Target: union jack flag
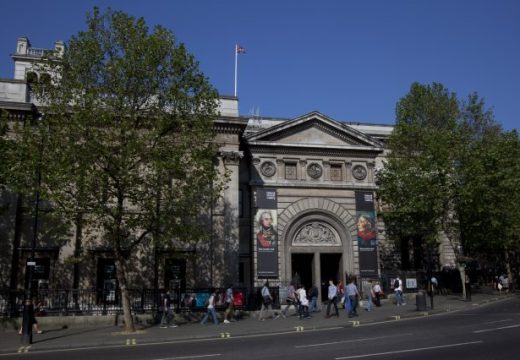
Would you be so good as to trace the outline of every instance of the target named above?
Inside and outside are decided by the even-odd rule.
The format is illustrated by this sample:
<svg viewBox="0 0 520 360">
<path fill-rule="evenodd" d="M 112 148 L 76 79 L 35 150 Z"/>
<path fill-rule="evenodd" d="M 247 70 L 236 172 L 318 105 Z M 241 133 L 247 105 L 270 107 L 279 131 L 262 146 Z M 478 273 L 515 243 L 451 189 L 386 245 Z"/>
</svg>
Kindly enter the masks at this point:
<svg viewBox="0 0 520 360">
<path fill-rule="evenodd" d="M 245 48 L 237 44 L 236 47 L 236 53 L 239 54 L 245 54 L 246 52 Z"/>
</svg>

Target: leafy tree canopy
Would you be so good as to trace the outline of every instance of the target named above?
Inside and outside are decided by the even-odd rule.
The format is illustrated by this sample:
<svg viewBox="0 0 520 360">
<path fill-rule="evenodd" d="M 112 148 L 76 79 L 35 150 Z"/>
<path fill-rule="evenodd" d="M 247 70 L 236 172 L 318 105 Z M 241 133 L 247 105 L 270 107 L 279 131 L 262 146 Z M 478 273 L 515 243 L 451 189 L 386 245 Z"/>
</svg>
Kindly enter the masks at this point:
<svg viewBox="0 0 520 360">
<path fill-rule="evenodd" d="M 214 142 L 213 121 L 217 114 L 218 94 L 200 70 L 195 59 L 170 31 L 160 26 L 149 29 L 142 18 L 134 18 L 122 12 L 109 9 L 104 13 L 95 8 L 87 17 L 87 29 L 78 33 L 68 41 L 63 55 L 48 53 L 37 71 L 51 75 L 34 85 L 33 91 L 41 104 L 41 118 L 36 124 L 18 129 L 18 164 L 14 161 L 12 167 L 20 190 L 30 187 L 23 179 L 28 177 L 29 169 L 39 166 L 42 176 L 41 189 L 42 197 L 50 200 L 65 219 L 73 220 L 83 227 L 83 235 L 113 250 L 116 259 L 118 282 L 124 292 L 127 287 L 127 259 L 132 256 L 137 246 L 153 236 L 156 241 L 162 239 L 171 245 L 172 239 L 187 241 L 201 239 L 205 233 L 199 217 L 223 186 L 214 163 L 217 147 Z M 127 328 L 133 329 L 127 295 L 123 292 L 123 304 Z"/>
</svg>

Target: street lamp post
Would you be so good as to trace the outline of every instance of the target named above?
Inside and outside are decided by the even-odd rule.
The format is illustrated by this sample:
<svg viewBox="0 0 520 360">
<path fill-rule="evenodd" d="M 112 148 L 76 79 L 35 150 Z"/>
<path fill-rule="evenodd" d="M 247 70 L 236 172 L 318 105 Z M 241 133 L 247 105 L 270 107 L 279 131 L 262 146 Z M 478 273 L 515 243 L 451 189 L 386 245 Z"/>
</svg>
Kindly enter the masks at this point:
<svg viewBox="0 0 520 360">
<path fill-rule="evenodd" d="M 430 302 L 431 308 L 433 311 L 434 307 L 434 285 L 432 282 L 432 276 L 433 278 L 432 269 L 432 261 L 433 263 L 432 256 L 433 258 L 432 253 L 431 245 L 428 245 L 427 250 L 428 269 L 427 273 L 428 279 L 428 287 L 430 295 Z"/>
<path fill-rule="evenodd" d="M 41 166 L 43 147 L 43 141 L 40 142 L 38 160 L 36 167 L 36 186 L 34 207 L 33 230 L 33 234 L 31 246 L 31 254 L 30 261 L 27 261 L 27 268 L 29 272 L 28 277 L 28 282 L 24 304 L 22 327 L 22 335 L 21 342 L 26 345 L 32 344 L 32 333 L 34 313 L 34 307 L 32 299 L 34 295 L 33 283 L 34 271 L 36 264 L 35 255 L 35 251 L 38 233 L 39 209 L 41 177 Z"/>
</svg>

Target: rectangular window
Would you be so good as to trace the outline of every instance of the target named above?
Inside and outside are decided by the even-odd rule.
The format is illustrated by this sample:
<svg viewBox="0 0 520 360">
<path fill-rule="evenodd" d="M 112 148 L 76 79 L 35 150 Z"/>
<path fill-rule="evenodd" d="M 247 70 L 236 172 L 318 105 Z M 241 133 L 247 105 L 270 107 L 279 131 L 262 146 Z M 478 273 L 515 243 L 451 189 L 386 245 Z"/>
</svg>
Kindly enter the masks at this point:
<svg viewBox="0 0 520 360">
<path fill-rule="evenodd" d="M 330 177 L 332 181 L 342 181 L 342 165 L 340 164 L 331 164 L 331 168 Z"/>
<path fill-rule="evenodd" d="M 296 180 L 297 178 L 297 170 L 296 163 L 286 163 L 285 166 L 285 178 L 288 180 Z"/>
</svg>

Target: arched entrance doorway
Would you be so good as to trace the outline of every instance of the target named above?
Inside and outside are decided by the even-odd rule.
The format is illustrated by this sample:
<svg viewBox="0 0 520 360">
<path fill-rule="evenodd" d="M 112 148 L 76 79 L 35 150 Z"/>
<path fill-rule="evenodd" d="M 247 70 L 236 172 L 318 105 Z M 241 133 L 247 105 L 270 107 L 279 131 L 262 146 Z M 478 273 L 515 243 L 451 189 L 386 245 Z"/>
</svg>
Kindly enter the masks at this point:
<svg viewBox="0 0 520 360">
<path fill-rule="evenodd" d="M 292 281 L 303 284 L 307 289 L 314 284 L 320 291 L 322 298 L 326 293 L 326 288 L 330 279 L 336 281 L 345 279 L 345 273 L 351 273 L 354 269 L 354 261 L 351 237 L 348 226 L 342 219 L 335 214 L 328 211 L 316 209 L 309 209 L 296 216 L 288 222 L 287 229 L 284 233 L 285 268 L 283 282 L 288 283 Z"/>
</svg>

